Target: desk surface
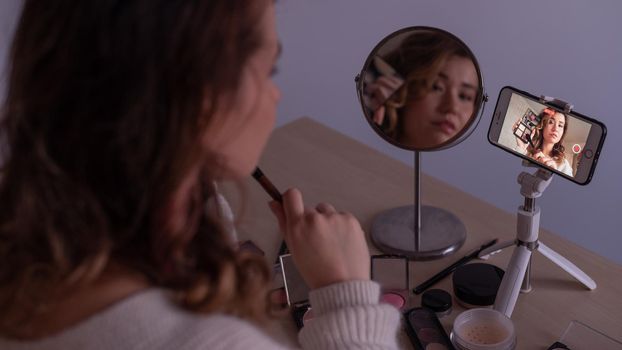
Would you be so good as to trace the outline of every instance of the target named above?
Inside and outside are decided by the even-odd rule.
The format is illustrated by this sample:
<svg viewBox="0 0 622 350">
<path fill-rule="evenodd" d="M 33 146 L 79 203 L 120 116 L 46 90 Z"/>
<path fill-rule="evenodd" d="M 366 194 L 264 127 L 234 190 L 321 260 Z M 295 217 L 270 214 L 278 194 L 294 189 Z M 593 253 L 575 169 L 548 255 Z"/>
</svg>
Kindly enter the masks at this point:
<svg viewBox="0 0 622 350">
<path fill-rule="evenodd" d="M 275 130 L 260 162 L 261 169 L 281 191 L 294 186 L 302 191 L 306 204 L 312 206 L 323 201 L 331 203 L 339 210 L 349 211 L 359 219 L 368 235 L 374 216 L 388 209 L 414 203 L 414 175 L 413 168 L 378 152 L 361 143 L 307 118 L 301 118 Z M 519 338 L 518 349 L 544 349 L 560 337 L 571 320 L 579 320 L 615 338 L 622 339 L 622 267 L 602 257 L 545 230 L 541 230 L 539 238 L 550 247 L 570 260 L 594 279 L 598 285 L 597 290 L 589 291 L 561 269 L 538 253 L 533 254 L 531 280 L 533 289 L 531 293 L 520 295 L 512 316 Z M 430 176 L 421 175 L 422 203 L 446 209 L 460 217 L 467 229 L 467 241 L 457 253 L 438 260 L 422 262 L 410 261 L 410 286 L 416 286 L 462 256 L 468 251 L 488 240 L 498 237 L 500 241 L 515 239 L 516 213 L 508 213 Z M 240 239 L 251 239 L 265 251 L 269 263 L 274 262 L 280 241 L 277 225 L 267 206 L 256 203 L 266 203 L 270 200 L 257 184 L 250 181 L 233 199 L 234 206 L 242 197 L 247 204 L 240 220 Z M 289 318 L 281 321 L 283 328 L 273 330 L 275 334 L 286 342 L 295 342 L 295 329 Z M 508 248 L 487 261 L 505 269 L 513 248 Z M 449 334 L 455 317 L 464 309 L 454 303 L 453 313 L 441 320 Z M 451 291 L 451 278 L 446 278 L 434 287 Z M 412 295 L 410 302 L 417 307 L 420 303 L 420 296 Z M 412 347 L 403 334 L 400 340 L 406 349 Z M 368 239 L 371 254 L 381 253 Z M 517 207 L 520 201 L 517 188 Z"/>
</svg>

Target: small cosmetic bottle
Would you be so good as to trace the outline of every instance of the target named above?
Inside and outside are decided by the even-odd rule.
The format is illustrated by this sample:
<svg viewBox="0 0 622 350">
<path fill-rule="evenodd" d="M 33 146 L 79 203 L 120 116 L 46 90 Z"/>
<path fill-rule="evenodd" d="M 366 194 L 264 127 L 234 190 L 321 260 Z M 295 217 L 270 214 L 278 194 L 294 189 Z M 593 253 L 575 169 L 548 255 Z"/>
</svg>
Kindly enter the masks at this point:
<svg viewBox="0 0 622 350">
<path fill-rule="evenodd" d="M 373 255 L 371 258 L 371 279 L 379 283 L 382 290 L 381 302 L 389 303 L 394 306 L 399 310 L 407 308 L 409 303 L 409 263 L 407 257 L 400 255 Z"/>
<path fill-rule="evenodd" d="M 421 300 L 422 307 L 428 308 L 436 313 L 437 317 L 441 318 L 450 314 L 452 310 L 452 299 L 451 295 L 447 292 L 441 289 L 430 289 L 423 293 Z"/>
</svg>

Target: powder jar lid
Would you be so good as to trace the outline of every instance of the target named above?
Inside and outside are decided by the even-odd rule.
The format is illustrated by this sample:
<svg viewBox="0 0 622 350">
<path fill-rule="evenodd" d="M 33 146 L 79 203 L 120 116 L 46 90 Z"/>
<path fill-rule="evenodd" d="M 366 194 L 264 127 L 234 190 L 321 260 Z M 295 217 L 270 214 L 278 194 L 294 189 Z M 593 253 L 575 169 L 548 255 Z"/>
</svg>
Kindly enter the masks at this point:
<svg viewBox="0 0 622 350">
<path fill-rule="evenodd" d="M 504 274 L 504 271 L 498 267 L 487 263 L 474 263 L 461 266 L 454 273 L 452 279 L 455 297 L 461 302 L 475 306 L 486 306 L 493 305 Z"/>
<path fill-rule="evenodd" d="M 421 300 L 421 306 L 430 309 L 435 312 L 444 312 L 452 308 L 452 300 L 451 295 L 447 292 L 443 290 L 439 289 L 430 289 L 423 293 Z"/>
</svg>

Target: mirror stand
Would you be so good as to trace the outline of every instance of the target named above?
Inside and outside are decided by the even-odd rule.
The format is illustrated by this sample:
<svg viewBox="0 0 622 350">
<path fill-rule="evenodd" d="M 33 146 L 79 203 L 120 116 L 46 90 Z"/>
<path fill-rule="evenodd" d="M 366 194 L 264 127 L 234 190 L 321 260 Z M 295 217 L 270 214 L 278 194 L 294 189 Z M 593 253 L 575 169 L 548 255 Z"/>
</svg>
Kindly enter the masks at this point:
<svg viewBox="0 0 622 350">
<path fill-rule="evenodd" d="M 458 217 L 446 210 L 431 206 L 421 205 L 420 176 L 421 160 L 420 151 L 414 151 L 415 183 L 414 205 L 403 206 L 391 209 L 381 213 L 374 218 L 371 230 L 371 238 L 374 244 L 382 251 L 389 254 L 399 254 L 415 260 L 430 260 L 440 258 L 451 254 L 459 249 L 466 240 L 466 227 Z"/>
</svg>

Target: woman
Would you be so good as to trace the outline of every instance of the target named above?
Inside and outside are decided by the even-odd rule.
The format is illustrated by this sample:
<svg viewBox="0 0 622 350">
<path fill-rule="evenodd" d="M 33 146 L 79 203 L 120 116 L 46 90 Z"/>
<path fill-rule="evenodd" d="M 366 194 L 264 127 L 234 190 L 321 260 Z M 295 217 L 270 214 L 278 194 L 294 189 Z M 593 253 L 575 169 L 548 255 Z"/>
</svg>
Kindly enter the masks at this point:
<svg viewBox="0 0 622 350">
<path fill-rule="evenodd" d="M 446 144 L 459 136 L 473 116 L 480 94 L 478 74 L 470 54 L 459 41 L 442 33 L 427 30 L 415 33 L 405 38 L 398 48 L 385 57 L 386 62 L 405 78 L 404 84 L 375 113 L 373 119 L 389 137 L 404 146 L 417 149 L 432 149 Z"/>
<path fill-rule="evenodd" d="M 533 130 L 529 137 L 529 145 L 516 136 L 517 151 L 527 155 L 533 159 L 547 166 L 557 170 L 569 176 L 573 176 L 573 170 L 565 155 L 565 148 L 562 144 L 568 128 L 568 123 L 564 114 L 549 108 L 545 108 L 538 117 L 539 122 Z M 514 130 L 519 125 L 515 124 Z"/>
<path fill-rule="evenodd" d="M 281 348 L 257 327 L 266 317 L 270 275 L 264 260 L 235 250 L 224 230 L 225 224 L 204 210 L 206 199 L 214 195 L 214 183 L 223 180 L 241 180 L 252 172 L 274 124 L 276 104 L 280 94 L 271 77 L 279 50 L 272 1 L 219 0 L 215 1 L 127 0 L 74 1 L 60 0 L 52 3 L 26 0 L 13 44 L 7 98 L 3 113 L 2 139 L 6 150 L 0 183 L 0 336 L 1 349 L 116 349 Z M 325 203 L 306 209 L 298 189 L 286 191 L 282 204 L 270 203 L 300 272 L 312 290 L 311 299 L 317 318 L 300 333 L 301 346 L 308 349 L 395 348 L 399 313 L 390 306 L 378 304 L 379 286 L 369 280 L 369 257 L 364 235 L 355 218 Z"/>
</svg>

